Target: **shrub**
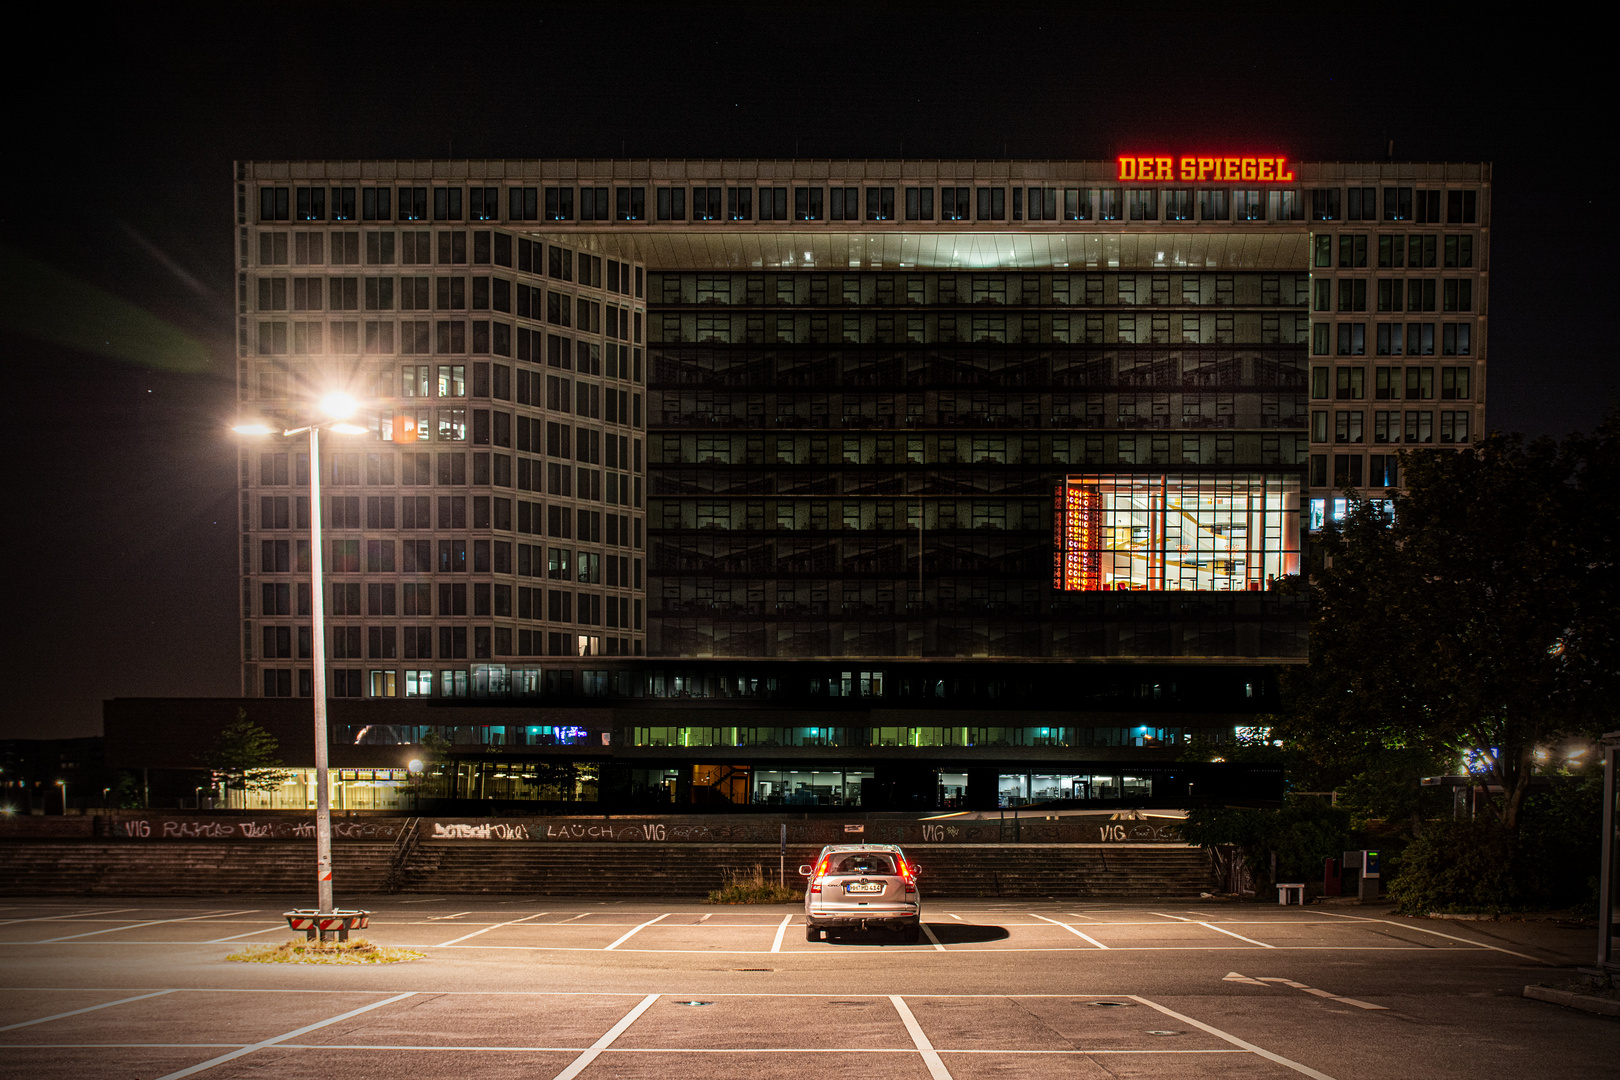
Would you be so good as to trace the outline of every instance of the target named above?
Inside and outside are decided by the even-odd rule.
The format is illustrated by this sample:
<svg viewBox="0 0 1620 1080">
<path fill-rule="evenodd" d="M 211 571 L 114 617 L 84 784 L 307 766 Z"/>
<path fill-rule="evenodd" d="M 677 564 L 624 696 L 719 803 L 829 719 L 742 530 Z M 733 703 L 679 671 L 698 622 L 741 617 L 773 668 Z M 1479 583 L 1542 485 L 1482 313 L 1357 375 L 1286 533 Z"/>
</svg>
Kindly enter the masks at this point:
<svg viewBox="0 0 1620 1080">
<path fill-rule="evenodd" d="M 1434 912 L 1478 911 L 1497 912 L 1523 907 L 1537 891 L 1534 882 L 1523 879 L 1524 867 L 1519 845 L 1511 835 L 1493 820 L 1431 823 L 1404 851 L 1400 866 L 1388 886 L 1388 894 L 1403 914 L 1422 915 Z"/>
<path fill-rule="evenodd" d="M 756 864 L 749 870 L 726 870 L 723 887 L 708 894 L 707 902 L 717 904 L 769 904 L 786 903 L 799 899 L 802 894 L 798 889 L 780 884 L 766 877 L 762 865 Z"/>
</svg>

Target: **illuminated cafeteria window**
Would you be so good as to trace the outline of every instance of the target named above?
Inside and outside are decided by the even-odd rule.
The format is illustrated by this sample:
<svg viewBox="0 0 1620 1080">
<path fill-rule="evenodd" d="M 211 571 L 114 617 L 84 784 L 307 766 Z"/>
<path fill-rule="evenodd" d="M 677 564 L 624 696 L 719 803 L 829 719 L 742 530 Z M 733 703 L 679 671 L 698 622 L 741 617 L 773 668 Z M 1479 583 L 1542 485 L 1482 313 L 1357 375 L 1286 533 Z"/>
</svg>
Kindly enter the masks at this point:
<svg viewBox="0 0 1620 1080">
<path fill-rule="evenodd" d="M 1065 591 L 1260 591 L 1299 571 L 1299 479 L 1287 475 L 1227 474 L 1099 474 L 1068 477 L 1056 491 L 1054 587 Z"/>
</svg>

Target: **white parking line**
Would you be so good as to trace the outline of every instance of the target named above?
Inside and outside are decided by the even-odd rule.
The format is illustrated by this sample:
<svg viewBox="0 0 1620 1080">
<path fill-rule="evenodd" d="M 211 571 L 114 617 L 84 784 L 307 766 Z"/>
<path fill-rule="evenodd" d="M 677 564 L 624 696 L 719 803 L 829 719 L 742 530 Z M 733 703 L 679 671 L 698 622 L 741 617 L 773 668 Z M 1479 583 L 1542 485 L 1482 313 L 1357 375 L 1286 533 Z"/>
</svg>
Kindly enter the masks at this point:
<svg viewBox="0 0 1620 1080">
<path fill-rule="evenodd" d="M 1248 1042 L 1226 1032 L 1168 1008 L 1139 995 L 1126 995 L 1133 999 L 1181 1022 L 1188 1024 L 1229 1043 L 1316 1080 L 1335 1080 L 1331 1076 Z"/>
<path fill-rule="evenodd" d="M 1276 946 L 1253 939 L 1222 928 L 1214 925 L 1206 921 L 1202 921 L 1197 924 L 1216 931 L 1267 949 L 1274 949 Z"/>
<path fill-rule="evenodd" d="M 925 923 L 919 922 L 921 930 L 932 943 L 935 950 L 942 952 L 946 951 L 945 947 L 939 940 L 931 928 Z"/>
<path fill-rule="evenodd" d="M 770 951 L 774 953 L 780 952 L 782 943 L 786 930 L 791 922 L 792 916 L 788 915 L 783 917 L 776 931 L 775 937 Z"/>
<path fill-rule="evenodd" d="M 1277 983 L 1297 989 L 1312 995 L 1354 1005 L 1365 1010 L 1388 1011 L 1387 1007 L 1370 1003 L 1356 999 L 1344 997 L 1291 980 L 1278 977 L 1259 977 L 1258 981 L 1262 983 Z"/>
<path fill-rule="evenodd" d="M 224 943 L 238 940 L 242 938 L 254 936 L 279 930 L 283 930 L 287 929 L 284 923 L 282 925 L 230 936 L 210 940 L 207 944 Z"/>
<path fill-rule="evenodd" d="M 0 921 L 0 926 L 43 921 L 64 921 L 82 917 L 113 914 L 141 910 L 137 908 L 127 908 L 125 909 L 113 909 L 78 912 L 65 915 L 54 915 L 24 918 L 17 918 Z"/>
<path fill-rule="evenodd" d="M 415 992 L 405 992 L 290 1031 L 278 1036 L 248 1045 L 198 1064 L 163 1076 L 158 1080 L 180 1080 L 251 1053 L 259 1049 L 282 1043 L 311 1031 L 320 1029 L 375 1009 L 415 996 Z"/>
<path fill-rule="evenodd" d="M 556 1080 L 572 1080 L 586 1068 L 650 1007 L 657 1001 L 660 995 L 656 994 L 649 994 L 636 1006 L 553 1079 Z"/>
<path fill-rule="evenodd" d="M 1109 947 L 1087 934 L 1068 924 L 1036 914 L 1031 913 L 1034 917 L 1061 927 L 1087 941 L 1099 949 L 1108 951 Z"/>
<path fill-rule="evenodd" d="M 219 918 L 234 915 L 254 913 L 262 909 L 245 909 L 238 911 L 212 912 L 193 916 L 126 924 L 89 932 L 38 941 L 36 944 L 48 944 L 68 941 L 113 932 L 142 928 L 154 925 L 188 922 L 211 918 Z"/>
<path fill-rule="evenodd" d="M 909 1008 L 899 995 L 890 995 L 889 1000 L 895 1008 L 929 1071 L 932 1080 L 952 1080 L 951 1075 L 933 1047 Z"/>
<path fill-rule="evenodd" d="M 0 1032 L 8 1031 L 103 1009 L 127 1003 L 168 994 L 175 992 L 174 990 L 160 990 L 84 1008 L 69 1011 L 0 1027 Z"/>
<path fill-rule="evenodd" d="M 449 898 L 428 898 L 424 899 L 402 900 L 397 903 L 406 904 L 417 904 L 439 902 L 447 900 Z"/>
<path fill-rule="evenodd" d="M 605 947 L 603 951 L 610 951 L 615 949 L 642 929 L 660 921 L 672 913 L 666 913 L 638 925 L 630 930 L 610 944 Z"/>
<path fill-rule="evenodd" d="M 960 915 L 953 913 L 949 913 L 951 918 L 955 919 L 958 921 L 963 921 Z"/>
<path fill-rule="evenodd" d="M 1378 923 L 1415 930 L 1462 943 L 1477 946 L 1481 948 L 1500 952 L 1547 966 L 1556 966 L 1546 960 L 1486 943 L 1454 936 L 1414 925 L 1404 924 L 1389 920 L 1350 916 L 1332 912 L 1323 912 L 1323 914 L 1365 923 Z"/>
<path fill-rule="evenodd" d="M 481 929 L 442 943 L 434 947 L 447 947 L 499 928 L 524 922 L 548 913 L 549 912 L 539 912 L 532 915 L 491 925 Z"/>
<path fill-rule="evenodd" d="M 1152 912 L 1151 914 L 1157 915 L 1157 916 L 1185 923 L 1195 921 L 1190 919 L 1158 912 Z"/>
</svg>

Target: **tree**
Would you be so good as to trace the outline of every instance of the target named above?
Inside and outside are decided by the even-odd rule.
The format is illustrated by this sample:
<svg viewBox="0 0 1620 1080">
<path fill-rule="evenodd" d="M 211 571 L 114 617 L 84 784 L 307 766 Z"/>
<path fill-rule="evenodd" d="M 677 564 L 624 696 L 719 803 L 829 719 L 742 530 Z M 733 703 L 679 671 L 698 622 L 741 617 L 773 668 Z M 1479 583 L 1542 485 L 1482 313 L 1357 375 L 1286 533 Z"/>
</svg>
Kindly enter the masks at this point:
<svg viewBox="0 0 1620 1080">
<path fill-rule="evenodd" d="M 1406 490 L 1393 499 L 1393 521 L 1376 503 L 1357 501 L 1342 527 L 1327 530 L 1312 577 L 1315 606 L 1309 665 L 1284 672 L 1283 689 L 1289 717 L 1279 732 L 1318 757 L 1357 762 L 1400 750 L 1410 762 L 1441 761 L 1467 767 L 1502 791 L 1493 804 L 1497 821 L 1511 834 L 1517 832 L 1538 745 L 1597 730 L 1616 683 L 1616 545 L 1620 540 L 1612 483 L 1620 476 L 1620 425 L 1613 416 L 1593 435 L 1525 443 L 1520 437 L 1491 435 L 1469 450 L 1401 454 Z"/>
<path fill-rule="evenodd" d="M 295 774 L 280 767 L 282 763 L 277 754 L 279 743 L 270 733 L 247 719 L 245 708 L 238 708 L 236 719 L 222 730 L 214 745 L 205 757 L 205 764 L 219 776 L 221 787 L 226 790 L 265 791 L 278 787 Z"/>
</svg>

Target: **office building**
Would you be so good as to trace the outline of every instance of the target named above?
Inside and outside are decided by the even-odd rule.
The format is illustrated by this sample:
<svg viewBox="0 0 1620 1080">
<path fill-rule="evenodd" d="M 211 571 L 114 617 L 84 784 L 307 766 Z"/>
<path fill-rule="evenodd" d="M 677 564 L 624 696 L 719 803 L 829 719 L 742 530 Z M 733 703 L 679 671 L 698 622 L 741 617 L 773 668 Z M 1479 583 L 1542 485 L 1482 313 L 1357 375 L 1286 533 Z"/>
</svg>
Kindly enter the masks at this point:
<svg viewBox="0 0 1620 1080">
<path fill-rule="evenodd" d="M 470 770 L 589 741 L 611 800 L 978 805 L 1049 797 L 1103 799 L 1179 790 L 1168 765 L 1191 735 L 1226 739 L 1274 703 L 1276 668 L 1306 658 L 1307 603 L 1295 585 L 1309 533 L 1343 511 L 1343 487 L 1376 497 L 1398 484 L 1397 450 L 1468 443 L 1483 422 L 1489 166 L 1295 163 L 1285 158 L 1126 156 L 1114 161 L 519 161 L 238 163 L 236 181 L 240 409 L 301 423 L 316 392 L 340 387 L 366 400 L 368 435 L 327 439 L 322 473 L 331 692 L 378 717 L 349 735 L 384 756 L 422 736 L 425 715 L 442 716 Z M 309 695 L 307 457 L 299 440 L 244 443 L 241 452 L 243 695 Z M 451 723 L 458 705 L 478 708 L 481 724 Z"/>
</svg>

